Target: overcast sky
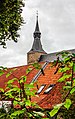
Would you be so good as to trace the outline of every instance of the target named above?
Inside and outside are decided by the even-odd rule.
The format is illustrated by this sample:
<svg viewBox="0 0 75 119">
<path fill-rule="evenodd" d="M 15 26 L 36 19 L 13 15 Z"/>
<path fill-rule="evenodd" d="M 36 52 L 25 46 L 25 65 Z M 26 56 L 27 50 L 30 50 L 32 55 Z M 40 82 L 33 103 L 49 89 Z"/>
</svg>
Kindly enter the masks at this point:
<svg viewBox="0 0 75 119">
<path fill-rule="evenodd" d="M 7 49 L 3 49 L 0 45 L 0 66 L 13 67 L 23 65 L 27 64 L 26 63 L 26 56 L 27 52 L 31 49 L 33 42 L 33 33 L 35 28 L 36 20 L 36 12 L 38 9 L 39 15 L 39 25 L 41 33 L 41 40 L 43 48 L 47 53 L 54 52 L 62 50 L 70 49 L 74 49 L 75 47 L 75 0 L 25 0 L 25 6 L 23 10 L 23 14 L 22 15 L 26 23 L 21 28 L 20 33 L 20 37 L 18 41 L 18 43 L 16 43 L 9 41 L 7 44 Z"/>
</svg>

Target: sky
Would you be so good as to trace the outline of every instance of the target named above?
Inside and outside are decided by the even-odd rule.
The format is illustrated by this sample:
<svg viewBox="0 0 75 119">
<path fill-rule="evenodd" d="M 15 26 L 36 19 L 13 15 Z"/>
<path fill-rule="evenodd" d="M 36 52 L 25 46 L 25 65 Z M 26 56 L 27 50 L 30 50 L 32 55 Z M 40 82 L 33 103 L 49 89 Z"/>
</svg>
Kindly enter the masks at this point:
<svg viewBox="0 0 75 119">
<path fill-rule="evenodd" d="M 24 6 L 22 15 L 26 23 L 25 24 L 21 26 L 21 30 L 19 31 L 20 35 L 20 38 L 18 39 L 18 43 L 14 43 L 13 41 L 8 41 L 7 44 L 7 49 L 3 49 L 0 45 L 0 66 L 10 67 L 14 67 L 24 65 L 28 64 L 27 63 L 27 53 L 31 48 L 34 40 L 33 35 L 34 29 L 35 31 L 36 19 L 36 12 L 38 9 L 39 21 L 39 25 L 41 33 L 41 39 L 42 45 L 44 50 L 48 53 L 64 50 L 70 49 L 74 49 L 75 47 L 75 0 L 25 0 L 25 8 Z"/>
</svg>

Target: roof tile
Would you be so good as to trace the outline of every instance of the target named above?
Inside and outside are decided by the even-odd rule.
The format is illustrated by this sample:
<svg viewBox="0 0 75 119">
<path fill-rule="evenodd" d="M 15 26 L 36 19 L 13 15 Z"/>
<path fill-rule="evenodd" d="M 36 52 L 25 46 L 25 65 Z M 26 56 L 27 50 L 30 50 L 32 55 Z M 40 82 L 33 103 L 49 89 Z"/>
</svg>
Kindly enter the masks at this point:
<svg viewBox="0 0 75 119">
<path fill-rule="evenodd" d="M 42 91 L 37 97 L 37 95 L 31 98 L 33 99 L 31 99 L 34 103 L 35 101 L 38 105 L 39 104 L 40 107 L 47 109 L 49 109 L 53 107 L 53 105 L 57 104 L 61 102 L 61 94 L 60 89 L 62 89 L 62 85 L 59 84 L 61 83 L 57 83 L 57 82 L 61 75 L 61 73 L 58 73 L 54 74 L 54 71 L 55 73 L 57 67 L 51 67 L 51 66 L 50 62 L 49 64 L 47 64 L 45 69 L 44 70 L 45 75 L 44 75 L 41 73 L 37 79 L 37 80 L 34 84 L 36 92 L 38 91 L 37 86 L 39 89 L 41 85 L 46 84 L 46 85 Z M 21 76 L 26 75 L 27 77 L 26 83 L 30 83 L 35 75 L 37 74 L 39 70 L 35 69 L 32 65 L 27 65 L 25 66 L 21 66 L 13 68 L 10 68 L 6 71 L 5 72 L 0 78 L 0 88 L 4 88 L 5 90 L 6 85 L 5 83 L 9 80 L 15 77 L 19 79 Z M 44 94 L 44 92 L 48 87 L 48 86 L 52 84 L 56 84 L 48 94 Z M 12 70 L 12 74 L 7 78 L 6 77 L 7 72 L 11 71 L 9 70 Z M 32 68 L 30 72 L 31 73 L 26 74 L 26 70 L 30 67 Z M 43 64 L 45 63 L 41 63 L 41 67 Z M 18 85 L 16 82 L 14 83 L 17 85 Z"/>
</svg>

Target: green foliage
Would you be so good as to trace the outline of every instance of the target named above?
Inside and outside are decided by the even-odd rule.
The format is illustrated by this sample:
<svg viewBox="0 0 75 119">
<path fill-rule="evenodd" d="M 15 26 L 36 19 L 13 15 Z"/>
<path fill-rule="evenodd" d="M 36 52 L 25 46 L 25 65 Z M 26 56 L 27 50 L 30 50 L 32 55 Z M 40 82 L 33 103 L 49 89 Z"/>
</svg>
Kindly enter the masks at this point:
<svg viewBox="0 0 75 119">
<path fill-rule="evenodd" d="M 68 109 L 67 110 L 69 109 L 72 103 L 70 99 L 66 99 L 65 104 L 64 102 L 64 107 Z"/>
<path fill-rule="evenodd" d="M 18 117 L 24 113 L 25 113 L 25 110 L 23 109 L 21 110 L 16 110 L 11 114 L 10 118 L 13 119 L 16 117 Z"/>
<path fill-rule="evenodd" d="M 56 54 L 57 55 L 61 55 L 63 59 L 64 58 L 67 57 L 69 53 L 68 51 L 63 51 Z"/>
<path fill-rule="evenodd" d="M 0 75 L 1 77 L 4 73 L 1 69 L 0 71 Z"/>
<path fill-rule="evenodd" d="M 66 57 L 66 59 L 65 57 L 63 61 L 65 62 L 63 63 L 68 63 L 66 62 L 70 61 L 70 57 Z"/>
<path fill-rule="evenodd" d="M 47 116 L 49 119 L 54 116 L 56 115 L 59 116 L 61 109 L 67 110 L 69 111 L 73 103 L 74 104 L 75 104 L 75 100 L 74 102 L 75 96 L 75 79 L 74 75 L 75 71 L 75 54 L 70 54 L 69 56 L 69 53 L 64 53 L 63 51 L 62 55 L 63 53 L 63 60 L 59 61 L 58 62 L 58 67 L 57 67 L 58 69 L 56 73 L 58 72 L 62 72 L 62 75 L 58 81 L 58 83 L 59 81 L 61 86 L 61 82 L 64 82 L 63 91 L 63 99 L 61 104 L 56 104 L 58 105 L 54 106 L 53 110 L 50 110 L 52 111 L 47 113 L 45 112 L 45 114 L 43 112 L 41 112 L 42 110 L 39 112 L 34 111 L 30 110 L 32 111 L 28 110 L 31 109 L 28 107 L 32 107 L 34 108 L 38 107 L 40 110 L 41 108 L 36 105 L 37 104 L 31 102 L 31 100 L 30 100 L 32 96 L 35 96 L 35 90 L 33 90 L 34 86 L 34 84 L 33 83 L 27 84 L 26 83 L 27 77 L 25 76 L 23 76 L 19 79 L 15 78 L 9 81 L 8 80 L 7 87 L 6 89 L 10 89 L 8 90 L 7 90 L 5 94 L 4 93 L 6 99 L 8 99 L 12 98 L 13 100 L 13 105 L 15 106 L 19 105 L 20 107 L 20 109 L 16 109 L 9 115 L 7 116 L 11 117 L 8 119 L 15 119 L 13 118 L 17 119 L 26 117 L 28 119 L 35 119 L 39 118 L 37 119 L 42 119 L 42 116 L 47 115 Z M 33 66 L 37 69 L 41 69 L 41 67 L 38 63 L 34 63 Z M 32 69 L 30 68 L 26 71 L 27 75 Z M 9 77 L 12 73 L 13 72 L 9 72 L 8 74 L 7 72 L 7 77 Z M 19 85 L 19 87 L 15 85 L 14 84 L 15 80 Z M 64 117 L 62 114 L 63 119 L 67 119 L 66 116 Z M 55 64 L 53 65 L 56 65 L 57 61 L 53 63 Z M 5 92 L 2 89 L 0 90 L 3 92 Z M 67 115 L 65 113 L 64 111 L 64 115 Z M 67 114 L 69 113 L 66 110 Z"/>
<path fill-rule="evenodd" d="M 11 75 L 14 70 L 10 70 L 6 75 L 6 79 L 7 78 Z"/>
<path fill-rule="evenodd" d="M 62 105 L 58 104 L 61 106 L 57 106 L 57 104 L 50 113 L 50 114 L 52 117 L 57 114 L 57 116 L 58 114 L 59 116 L 62 111 L 63 110 L 61 110 L 63 106 L 65 111 L 65 107 L 67 110 L 71 110 L 70 109 L 73 102 L 75 105 L 75 99 L 74 101 L 75 95 L 74 97 L 75 93 L 75 75 L 74 77 L 75 69 L 75 54 L 70 54 L 67 52 L 60 52 L 62 53 L 58 53 L 62 55 L 63 61 L 62 59 L 59 63 L 58 58 L 57 60 L 59 65 L 57 66 L 59 66 L 57 71 L 60 72 L 62 72 L 62 76 L 59 78 L 58 82 L 64 82 L 63 91 L 63 96 Z M 61 119 L 60 118 L 61 117 L 64 117 L 62 119 L 69 119 L 71 118 L 66 118 L 66 116 L 65 118 L 62 113 L 62 116 L 61 116 L 58 118 L 58 115 L 57 117 L 57 119 Z M 68 111 L 67 114 L 68 116 Z"/>
<path fill-rule="evenodd" d="M 12 41 L 17 42 L 17 37 L 19 37 L 18 30 L 19 30 L 21 25 L 22 25 L 23 21 L 23 19 L 21 15 L 22 11 L 22 7 L 24 7 L 24 5 L 23 0 L 0 0 L 0 45 L 2 45 L 5 49 L 6 43 L 6 41 L 9 40 L 14 40 Z"/>
<path fill-rule="evenodd" d="M 71 77 L 72 75 L 73 74 L 68 74 L 68 76 L 65 72 L 62 77 L 58 80 L 58 82 L 62 82 Z"/>
<path fill-rule="evenodd" d="M 36 62 L 32 65 L 37 69 L 41 69 L 41 65 L 37 62 Z"/>
<path fill-rule="evenodd" d="M 10 71 L 8 74 L 7 72 L 6 78 L 7 78 L 11 75 Z"/>
<path fill-rule="evenodd" d="M 71 86 L 71 81 L 66 81 L 66 83 L 64 83 L 68 86 Z"/>
<path fill-rule="evenodd" d="M 65 72 L 69 70 L 70 70 L 70 68 L 66 66 L 66 67 L 60 69 L 59 72 Z"/>
<path fill-rule="evenodd" d="M 0 92 L 4 93 L 4 89 L 2 88 L 0 88 Z"/>
<path fill-rule="evenodd" d="M 67 90 L 71 89 L 71 86 L 63 86 L 64 91 L 66 89 Z"/>
<path fill-rule="evenodd" d="M 56 114 L 57 114 L 60 108 L 64 103 L 60 103 L 62 104 L 56 104 L 58 105 L 54 106 L 54 108 L 50 113 L 51 118 L 52 117 Z"/>
<path fill-rule="evenodd" d="M 74 62 L 73 68 L 73 72 L 75 72 L 75 64 Z"/>
<path fill-rule="evenodd" d="M 7 70 L 7 68 L 2 66 L 0 66 L 0 75 L 1 77 L 4 73 L 4 70 Z"/>
<path fill-rule="evenodd" d="M 30 73 L 32 69 L 33 68 L 29 68 L 26 70 L 26 74 Z"/>
<path fill-rule="evenodd" d="M 75 78 L 73 78 L 73 88 L 75 85 Z"/>
<path fill-rule="evenodd" d="M 55 108 L 50 112 L 50 116 L 52 117 L 58 112 L 60 108 L 57 107 Z"/>
<path fill-rule="evenodd" d="M 42 116 L 46 115 L 42 112 L 41 111 L 39 112 L 34 111 L 29 108 L 29 107 L 36 108 L 40 108 L 38 109 L 43 110 L 35 103 L 31 102 L 31 97 L 34 96 L 35 96 L 35 92 L 37 91 L 33 90 L 34 86 L 34 84 L 32 83 L 28 84 L 26 83 L 27 77 L 28 76 L 21 76 L 20 79 L 17 79 L 17 76 L 15 79 L 15 77 L 7 82 L 7 86 L 5 90 L 4 91 L 1 87 L 0 90 L 2 93 L 2 97 L 1 101 L 4 97 L 4 100 L 8 100 L 12 99 L 13 101 L 13 106 L 10 111 L 10 108 L 8 114 L 5 110 L 5 113 L 2 113 L 1 116 L 2 119 L 9 119 L 7 118 L 12 119 L 18 119 L 22 118 L 22 119 L 26 118 L 27 119 L 32 119 L 30 118 L 35 119 L 39 118 L 37 119 L 42 119 Z M 7 79 L 13 72 L 12 69 L 11 71 L 8 72 L 8 70 L 6 75 Z M 14 85 L 15 83 L 16 81 L 16 85 Z M 19 106 L 19 108 L 16 107 Z"/>
<path fill-rule="evenodd" d="M 8 81 L 7 83 L 8 85 L 11 84 L 16 80 L 19 80 L 17 78 L 13 78 L 13 79 Z"/>
<path fill-rule="evenodd" d="M 70 94 L 74 93 L 75 92 L 75 88 L 74 86 L 70 92 Z"/>
</svg>

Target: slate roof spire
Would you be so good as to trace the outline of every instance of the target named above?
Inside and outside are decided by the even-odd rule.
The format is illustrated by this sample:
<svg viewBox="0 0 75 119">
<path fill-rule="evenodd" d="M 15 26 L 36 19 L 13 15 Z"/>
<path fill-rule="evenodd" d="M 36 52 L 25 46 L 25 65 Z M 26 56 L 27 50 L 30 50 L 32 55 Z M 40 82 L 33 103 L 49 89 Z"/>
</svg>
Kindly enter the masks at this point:
<svg viewBox="0 0 75 119">
<path fill-rule="evenodd" d="M 41 34 L 41 33 L 39 29 L 38 17 L 38 13 L 37 11 L 36 21 L 36 25 L 35 30 L 33 34 L 34 40 L 31 51 L 32 51 L 36 52 L 34 51 L 41 52 L 45 52 L 42 47 L 41 40 L 40 42 Z"/>
<path fill-rule="evenodd" d="M 38 19 L 38 10 L 37 12 L 37 16 L 36 16 L 37 18 L 36 23 L 35 32 L 33 33 L 40 32 L 39 28 Z"/>
</svg>

